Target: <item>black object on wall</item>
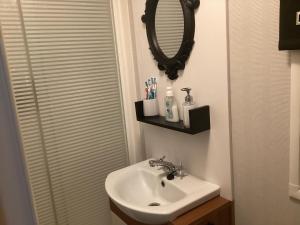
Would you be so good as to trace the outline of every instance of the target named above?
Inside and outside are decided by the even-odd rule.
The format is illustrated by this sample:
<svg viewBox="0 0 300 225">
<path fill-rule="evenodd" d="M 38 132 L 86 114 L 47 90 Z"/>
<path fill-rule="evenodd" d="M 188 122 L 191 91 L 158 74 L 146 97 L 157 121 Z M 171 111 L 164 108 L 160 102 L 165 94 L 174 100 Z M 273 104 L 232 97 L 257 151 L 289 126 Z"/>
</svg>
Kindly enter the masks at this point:
<svg viewBox="0 0 300 225">
<path fill-rule="evenodd" d="M 185 133 L 194 135 L 205 131 L 210 130 L 210 110 L 209 106 L 204 106 L 189 110 L 190 124 L 190 128 L 185 128 L 183 122 L 184 121 L 181 121 L 176 123 L 172 122 L 167 122 L 163 116 L 159 116 L 147 117 L 144 116 L 143 107 L 143 101 L 137 101 L 139 102 L 135 102 L 136 114 L 137 120 L 141 122 L 173 130 Z"/>
<path fill-rule="evenodd" d="M 280 0 L 280 31 L 279 50 L 293 50 L 300 49 L 300 1 L 298 0 Z"/>
<path fill-rule="evenodd" d="M 200 0 L 178 0 L 181 4 L 184 17 L 184 31 L 182 44 L 177 53 L 174 57 L 170 58 L 165 55 L 159 45 L 156 34 L 155 23 L 155 17 L 158 4 L 159 0 L 146 0 L 146 6 L 145 13 L 142 17 L 142 22 L 146 24 L 146 28 L 148 41 L 150 49 L 155 59 L 158 63 L 159 70 L 165 70 L 167 75 L 169 79 L 174 80 L 178 79 L 178 70 L 182 70 L 185 68 L 185 64 L 191 53 L 194 43 L 195 24 L 195 20 L 194 11 L 198 8 L 200 4 Z"/>
</svg>

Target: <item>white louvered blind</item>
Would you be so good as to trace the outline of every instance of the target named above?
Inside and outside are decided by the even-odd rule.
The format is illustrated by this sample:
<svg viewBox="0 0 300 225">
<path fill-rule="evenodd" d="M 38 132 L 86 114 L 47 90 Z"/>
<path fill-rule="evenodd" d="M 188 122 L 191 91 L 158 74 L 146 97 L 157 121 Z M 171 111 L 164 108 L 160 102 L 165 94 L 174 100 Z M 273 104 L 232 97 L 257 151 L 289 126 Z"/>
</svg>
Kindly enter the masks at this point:
<svg viewBox="0 0 300 225">
<path fill-rule="evenodd" d="M 156 34 L 159 45 L 162 50 L 164 54 L 170 58 L 174 57 L 177 53 L 182 43 L 184 31 L 184 19 L 183 12 L 181 4 L 179 0 L 159 0 L 155 17 L 155 22 Z"/>
<path fill-rule="evenodd" d="M 3 39 L 22 140 L 24 152 L 38 225 L 110 225 L 110 217 L 108 201 L 104 188 L 105 177 L 110 172 L 127 165 L 126 143 L 121 103 L 119 81 L 111 14 L 110 0 L 1 0 L 0 14 L 2 35 Z"/>
</svg>

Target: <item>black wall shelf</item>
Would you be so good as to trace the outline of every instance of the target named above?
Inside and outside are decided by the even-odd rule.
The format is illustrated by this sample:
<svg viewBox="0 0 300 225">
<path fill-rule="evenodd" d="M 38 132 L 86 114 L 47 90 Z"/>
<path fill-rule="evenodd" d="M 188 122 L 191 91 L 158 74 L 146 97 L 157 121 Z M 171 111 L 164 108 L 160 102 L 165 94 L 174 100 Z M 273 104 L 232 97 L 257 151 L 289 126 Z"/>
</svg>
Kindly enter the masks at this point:
<svg viewBox="0 0 300 225">
<path fill-rule="evenodd" d="M 205 131 L 210 130 L 210 111 L 209 106 L 205 106 L 196 108 L 189 111 L 190 115 L 190 128 L 185 128 L 183 122 L 184 121 L 181 121 L 177 123 L 169 122 L 165 120 L 165 117 L 161 116 L 146 117 L 144 116 L 143 107 L 143 101 L 137 101 L 139 102 L 135 102 L 136 114 L 137 120 L 141 122 L 154 125 L 181 132 L 194 135 L 195 134 Z"/>
</svg>

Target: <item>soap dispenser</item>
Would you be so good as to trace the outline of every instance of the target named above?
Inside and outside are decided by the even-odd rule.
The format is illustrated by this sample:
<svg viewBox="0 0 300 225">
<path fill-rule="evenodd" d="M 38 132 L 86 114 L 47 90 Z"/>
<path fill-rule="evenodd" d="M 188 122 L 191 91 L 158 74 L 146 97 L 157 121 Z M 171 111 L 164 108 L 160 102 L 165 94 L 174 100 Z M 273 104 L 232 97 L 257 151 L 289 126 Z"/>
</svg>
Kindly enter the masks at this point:
<svg viewBox="0 0 300 225">
<path fill-rule="evenodd" d="M 193 101 L 193 97 L 190 95 L 191 89 L 192 88 L 182 88 L 181 91 L 183 91 L 187 92 L 187 96 L 185 98 L 185 102 L 183 104 L 183 121 L 184 125 L 186 128 L 190 128 L 190 121 L 189 114 L 189 110 L 194 109 L 196 106 Z"/>
</svg>

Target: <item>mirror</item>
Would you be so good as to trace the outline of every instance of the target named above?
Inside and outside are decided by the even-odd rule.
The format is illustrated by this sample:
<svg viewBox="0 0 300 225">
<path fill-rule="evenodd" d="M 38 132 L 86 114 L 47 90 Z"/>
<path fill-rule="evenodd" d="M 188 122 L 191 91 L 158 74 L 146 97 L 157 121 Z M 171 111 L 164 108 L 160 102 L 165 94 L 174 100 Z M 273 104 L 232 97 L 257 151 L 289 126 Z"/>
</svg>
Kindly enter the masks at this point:
<svg viewBox="0 0 300 225">
<path fill-rule="evenodd" d="M 155 28 L 158 45 L 167 58 L 171 58 L 175 56 L 180 48 L 183 39 L 184 29 L 184 17 L 183 12 L 180 1 L 176 0 L 159 0 L 158 3 L 155 18 Z"/>
<path fill-rule="evenodd" d="M 142 21 L 146 24 L 146 29 L 149 46 L 154 58 L 158 63 L 158 68 L 165 71 L 169 79 L 174 80 L 178 78 L 178 70 L 184 70 L 186 61 L 189 57 L 194 44 L 195 21 L 194 12 L 200 5 L 200 0 L 147 0 L 145 13 L 142 17 Z"/>
</svg>

